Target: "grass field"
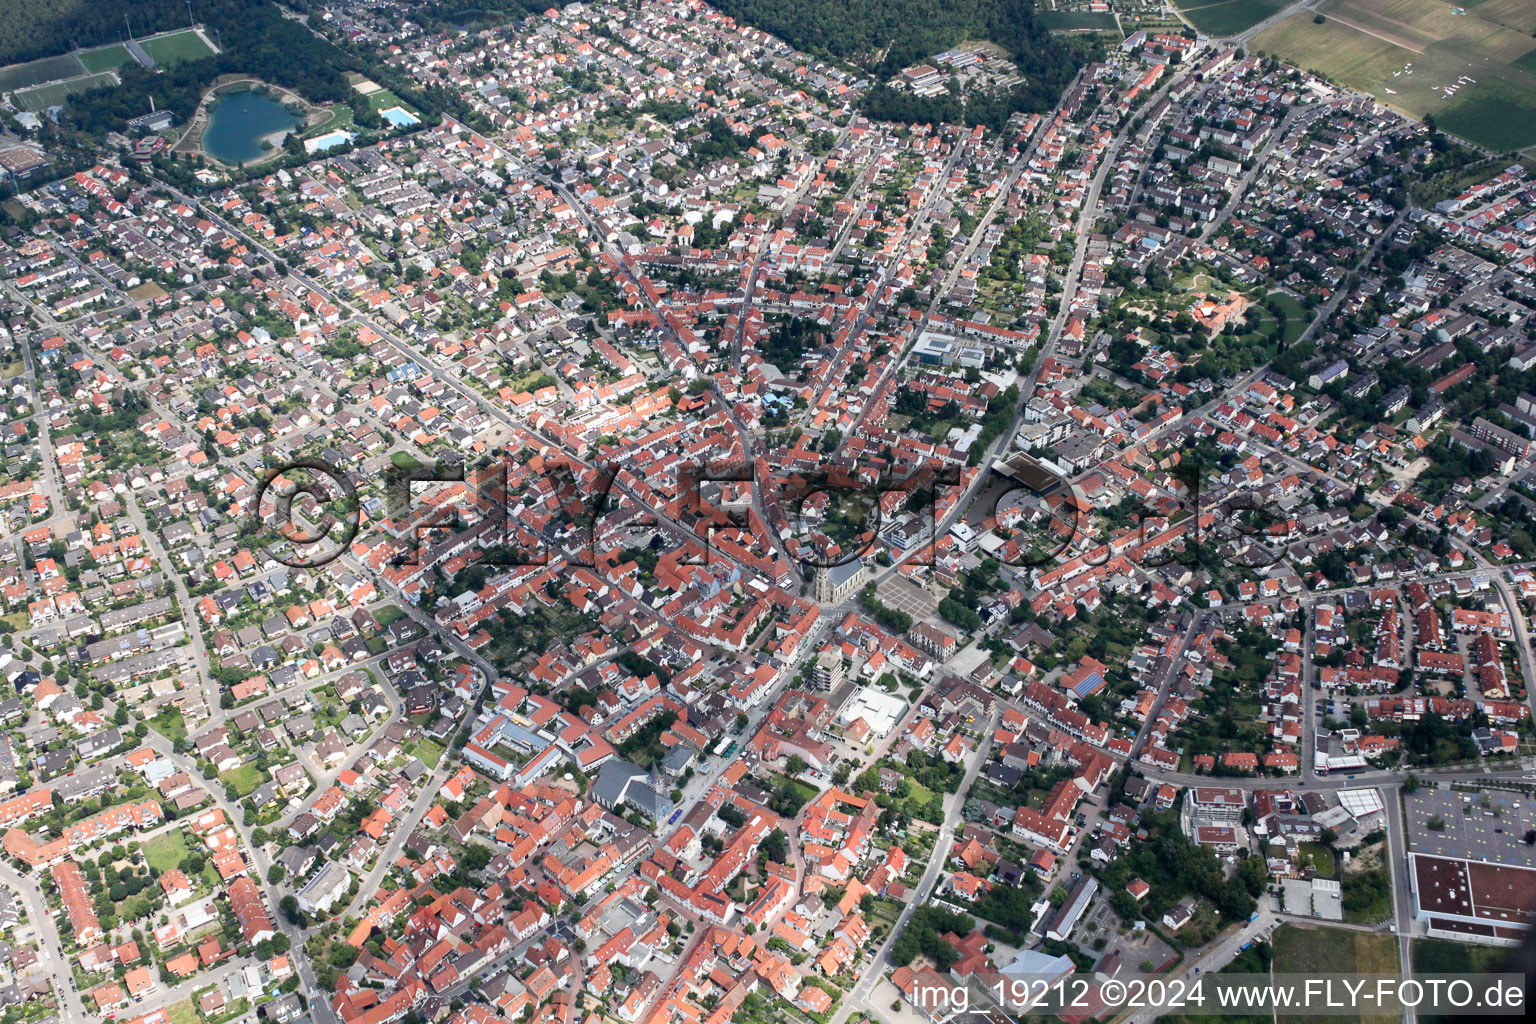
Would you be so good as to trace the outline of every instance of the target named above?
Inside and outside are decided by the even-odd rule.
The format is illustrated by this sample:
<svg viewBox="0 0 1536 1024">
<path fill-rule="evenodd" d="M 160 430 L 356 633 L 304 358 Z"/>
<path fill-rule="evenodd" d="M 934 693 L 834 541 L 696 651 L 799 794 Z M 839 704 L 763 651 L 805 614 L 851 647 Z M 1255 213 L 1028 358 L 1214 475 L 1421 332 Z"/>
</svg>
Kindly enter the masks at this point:
<svg viewBox="0 0 1536 1024">
<path fill-rule="evenodd" d="M 1394 936 L 1344 929 L 1286 923 L 1275 930 L 1273 937 L 1275 973 L 1312 974 L 1361 973 L 1396 975 L 1399 971 L 1397 941 Z M 1360 1016 L 1345 1014 L 1338 1016 L 1277 1017 L 1277 1022 L 1360 1022 L 1388 1024 L 1396 1019 L 1390 1016 Z"/>
<path fill-rule="evenodd" d="M 127 295 L 136 300 L 151 300 L 159 298 L 168 294 L 162 286 L 155 282 L 150 281 L 128 290 Z"/>
<path fill-rule="evenodd" d="M 405 616 L 405 612 L 396 605 L 387 605 L 374 611 L 373 615 L 380 628 L 386 628 Z"/>
<path fill-rule="evenodd" d="M 264 775 L 260 768 L 254 763 L 246 763 L 237 768 L 219 774 L 220 780 L 233 788 L 239 797 L 244 797 L 261 785 L 264 780 Z"/>
<path fill-rule="evenodd" d="M 169 1024 L 197 1024 L 199 1019 L 191 998 L 186 998 L 165 1008 L 165 1014 Z"/>
<path fill-rule="evenodd" d="M 143 852 L 149 865 L 162 873 L 178 866 L 189 852 L 183 831 L 177 829 L 159 835 L 144 845 Z"/>
<path fill-rule="evenodd" d="M 1320 877 L 1329 878 L 1334 877 L 1335 860 L 1331 851 L 1324 845 L 1312 843 L 1304 843 L 1301 847 L 1303 853 L 1310 857 L 1313 866 Z"/>
<path fill-rule="evenodd" d="M 1512 151 L 1536 145 L 1536 94 L 1521 90 L 1499 79 L 1493 79 L 1481 82 L 1436 114 L 1436 122 L 1442 130 L 1467 139 L 1494 151 Z"/>
<path fill-rule="evenodd" d="M 81 52 L 78 57 L 87 70 L 94 73 L 117 69 L 134 60 L 123 45 L 115 44 Z"/>
<path fill-rule="evenodd" d="M 325 120 L 304 131 L 302 137 L 306 139 L 316 137 L 337 130 L 356 131 L 355 118 L 352 107 L 346 104 L 337 103 L 331 109 L 330 116 Z"/>
<path fill-rule="evenodd" d="M 1368 93 L 1397 110 L 1416 118 L 1432 113 L 1446 130 L 1485 148 L 1501 151 L 1536 145 L 1536 39 L 1529 34 L 1536 25 L 1536 5 L 1493 0 L 1468 8 L 1458 8 L 1433 0 L 1327 0 L 1319 9 L 1326 19 L 1317 25 L 1310 11 L 1299 12 L 1260 34 L 1252 43 L 1254 50 L 1283 58 L 1352 89 Z"/>
<path fill-rule="evenodd" d="M 71 77 L 82 74 L 88 70 L 74 53 L 61 56 L 45 58 L 0 69 L 0 92 L 5 92 Z"/>
<path fill-rule="evenodd" d="M 1313 316 L 1292 296 L 1287 293 L 1278 291 L 1267 294 L 1262 300 L 1265 305 L 1272 303 L 1280 308 L 1285 317 L 1283 337 L 1287 344 L 1293 343 L 1302 335 Z"/>
<path fill-rule="evenodd" d="M 117 76 L 109 71 L 63 82 L 58 82 L 17 91 L 12 94 L 12 99 L 18 108 L 25 111 L 41 111 L 53 106 L 62 106 L 69 95 L 105 86 L 117 85 Z"/>
<path fill-rule="evenodd" d="M 162 711 L 153 718 L 148 720 L 148 725 L 174 743 L 177 739 L 186 739 L 187 731 L 181 711 L 171 708 Z"/>
<path fill-rule="evenodd" d="M 1512 951 L 1501 948 L 1469 944 L 1437 939 L 1414 939 L 1411 948 L 1411 959 L 1414 972 L 1427 974 L 1499 972 L 1506 969 L 1506 964 Z"/>
<path fill-rule="evenodd" d="M 192 60 L 213 55 L 213 51 L 195 31 L 190 28 L 177 32 L 142 40 L 141 44 L 157 65 L 173 65 L 182 61 Z"/>
<path fill-rule="evenodd" d="M 412 753 L 430 768 L 436 768 L 444 752 L 444 748 L 434 741 L 423 739 L 416 746 Z"/>
<path fill-rule="evenodd" d="M 420 114 L 411 105 L 406 103 L 390 90 L 382 88 L 366 96 L 369 107 L 375 112 L 398 106 L 414 114 Z"/>
<path fill-rule="evenodd" d="M 1042 11 L 1037 13 L 1036 18 L 1046 28 L 1053 31 L 1091 31 L 1118 32 L 1118 26 L 1113 12 L 1071 11 Z"/>
<path fill-rule="evenodd" d="M 1289 6 L 1297 0 L 1174 0 L 1173 6 L 1200 31 L 1211 36 L 1230 36 L 1238 34 Z"/>
</svg>

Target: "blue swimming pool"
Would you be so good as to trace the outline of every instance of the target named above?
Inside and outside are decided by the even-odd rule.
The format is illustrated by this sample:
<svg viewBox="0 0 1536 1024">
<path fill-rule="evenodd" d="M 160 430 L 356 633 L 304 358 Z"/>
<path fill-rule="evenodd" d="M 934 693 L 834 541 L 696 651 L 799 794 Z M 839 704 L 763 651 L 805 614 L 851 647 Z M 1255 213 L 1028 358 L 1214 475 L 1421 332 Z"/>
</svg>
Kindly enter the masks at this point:
<svg viewBox="0 0 1536 1024">
<path fill-rule="evenodd" d="M 304 144 L 306 152 L 311 154 L 328 150 L 352 141 L 354 134 L 339 129 L 308 140 Z"/>
<path fill-rule="evenodd" d="M 396 106 L 379 111 L 380 116 L 396 127 L 408 127 L 419 123 L 419 118 L 403 108 Z"/>
</svg>

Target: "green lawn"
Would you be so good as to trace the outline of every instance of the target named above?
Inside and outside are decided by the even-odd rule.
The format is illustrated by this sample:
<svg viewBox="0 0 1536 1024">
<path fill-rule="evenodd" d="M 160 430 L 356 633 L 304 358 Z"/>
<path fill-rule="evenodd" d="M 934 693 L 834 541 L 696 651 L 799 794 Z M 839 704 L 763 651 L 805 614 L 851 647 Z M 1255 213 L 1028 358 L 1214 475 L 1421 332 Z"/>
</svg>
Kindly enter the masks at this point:
<svg viewBox="0 0 1536 1024">
<path fill-rule="evenodd" d="M 396 605 L 388 605 L 373 612 L 373 616 L 381 628 L 387 628 L 395 622 L 404 617 L 406 613 Z"/>
<path fill-rule="evenodd" d="M 144 845 L 143 852 L 149 866 L 162 873 L 178 866 L 189 852 L 183 831 L 176 829 L 159 835 Z"/>
<path fill-rule="evenodd" d="M 1295 342 L 1303 332 L 1312 317 L 1295 298 L 1285 292 L 1274 292 L 1267 296 L 1264 301 L 1278 306 L 1286 318 L 1283 336 L 1287 344 Z"/>
<path fill-rule="evenodd" d="M 1304 843 L 1301 848 L 1303 853 L 1311 858 L 1311 862 L 1321 878 L 1333 878 L 1335 869 L 1335 860 L 1331 850 L 1321 844 Z"/>
<path fill-rule="evenodd" d="M 239 797 L 244 797 L 262 784 L 265 780 L 264 774 L 256 764 L 248 763 L 219 775 L 220 780 L 233 787 Z"/>
<path fill-rule="evenodd" d="M 316 137 L 337 130 L 343 130 L 352 131 L 356 130 L 354 114 L 352 107 L 346 104 L 337 103 L 331 109 L 331 116 L 304 132 L 302 137 L 306 139 Z"/>
<path fill-rule="evenodd" d="M 367 96 L 366 100 L 373 111 L 377 112 L 397 106 L 419 116 L 419 112 L 406 103 L 390 90 L 386 88 L 381 89 Z"/>
<path fill-rule="evenodd" d="M 173 743 L 187 737 L 187 730 L 180 711 L 173 708 L 168 708 L 148 721 L 148 725 L 156 731 L 160 733 Z"/>
<path fill-rule="evenodd" d="M 415 756 L 421 759 L 429 768 L 436 768 L 444 752 L 444 748 L 439 744 L 431 740 L 423 739 L 416 746 L 413 752 Z"/>
</svg>

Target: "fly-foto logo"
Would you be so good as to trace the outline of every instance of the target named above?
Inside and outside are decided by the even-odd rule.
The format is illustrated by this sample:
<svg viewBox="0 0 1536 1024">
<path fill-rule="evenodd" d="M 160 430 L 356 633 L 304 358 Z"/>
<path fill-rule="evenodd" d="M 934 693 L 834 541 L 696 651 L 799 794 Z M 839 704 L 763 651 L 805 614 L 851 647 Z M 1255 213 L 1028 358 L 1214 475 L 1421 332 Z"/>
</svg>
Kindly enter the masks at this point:
<svg viewBox="0 0 1536 1024">
<path fill-rule="evenodd" d="M 882 551 L 913 565 L 934 565 L 941 521 L 956 511 L 963 494 L 963 478 L 956 464 L 934 461 L 894 473 L 880 467 L 834 465 L 797 472 L 761 471 L 762 464 L 737 460 L 685 464 L 668 490 L 677 498 L 631 522 L 691 543 L 684 564 L 710 563 L 720 538 L 731 536 L 769 544 L 808 570 L 837 567 Z M 478 564 L 497 567 L 594 567 L 604 520 L 635 498 L 619 467 L 556 454 L 543 459 L 534 482 L 508 459 L 491 460 L 470 471 L 462 461 L 392 461 L 384 471 L 382 511 L 395 548 L 388 564 L 394 568 L 434 564 L 474 547 Z M 1092 544 L 1090 505 L 1064 475 L 1045 468 L 1045 480 L 995 489 L 968 517 L 980 523 L 999 523 L 1001 510 L 1019 502 L 1036 508 L 1035 543 L 998 545 L 990 556 L 1015 569 L 1041 569 L 1056 564 L 1078 546 L 1088 567 L 1119 556 L 1150 570 L 1175 563 L 1192 566 L 1210 561 L 1208 534 L 1224 538 L 1224 565 L 1251 570 L 1266 569 L 1283 558 L 1284 521 L 1272 515 L 1266 495 L 1241 490 L 1205 505 L 1199 472 L 1186 473 L 1187 491 L 1154 517 L 1133 517 L 1130 531 L 1120 531 L 1114 544 Z M 268 472 L 258 489 L 249 532 L 275 561 L 291 567 L 320 567 L 338 558 L 359 536 L 365 517 L 358 490 L 369 483 L 319 459 L 298 460 Z"/>
</svg>

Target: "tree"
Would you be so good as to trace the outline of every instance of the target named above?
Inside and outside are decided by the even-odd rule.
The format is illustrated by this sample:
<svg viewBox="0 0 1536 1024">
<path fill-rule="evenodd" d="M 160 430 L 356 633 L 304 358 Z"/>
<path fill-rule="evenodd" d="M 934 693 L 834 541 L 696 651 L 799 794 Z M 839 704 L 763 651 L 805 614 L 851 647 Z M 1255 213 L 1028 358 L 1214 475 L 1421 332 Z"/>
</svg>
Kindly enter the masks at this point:
<svg viewBox="0 0 1536 1024">
<path fill-rule="evenodd" d="M 792 777 L 796 777 L 805 772 L 808 766 L 804 758 L 797 754 L 793 754 L 788 757 L 786 761 L 786 772 Z"/>
<path fill-rule="evenodd" d="M 480 844 L 474 844 L 465 848 L 459 862 L 464 869 L 470 872 L 476 872 L 485 868 L 490 862 L 494 855 L 490 849 Z"/>
<path fill-rule="evenodd" d="M 1263 858 L 1255 856 L 1247 858 L 1240 863 L 1238 869 L 1238 876 L 1251 896 L 1258 897 L 1263 893 L 1267 881 L 1268 875 Z"/>
<path fill-rule="evenodd" d="M 787 837 L 781 829 L 775 828 L 768 836 L 764 838 L 759 848 L 771 860 L 782 864 L 787 862 L 788 856 L 787 852 L 788 848 Z"/>
<path fill-rule="evenodd" d="M 274 885 L 282 881 L 285 874 L 285 868 L 280 864 L 272 864 L 267 871 L 267 882 Z"/>
</svg>

